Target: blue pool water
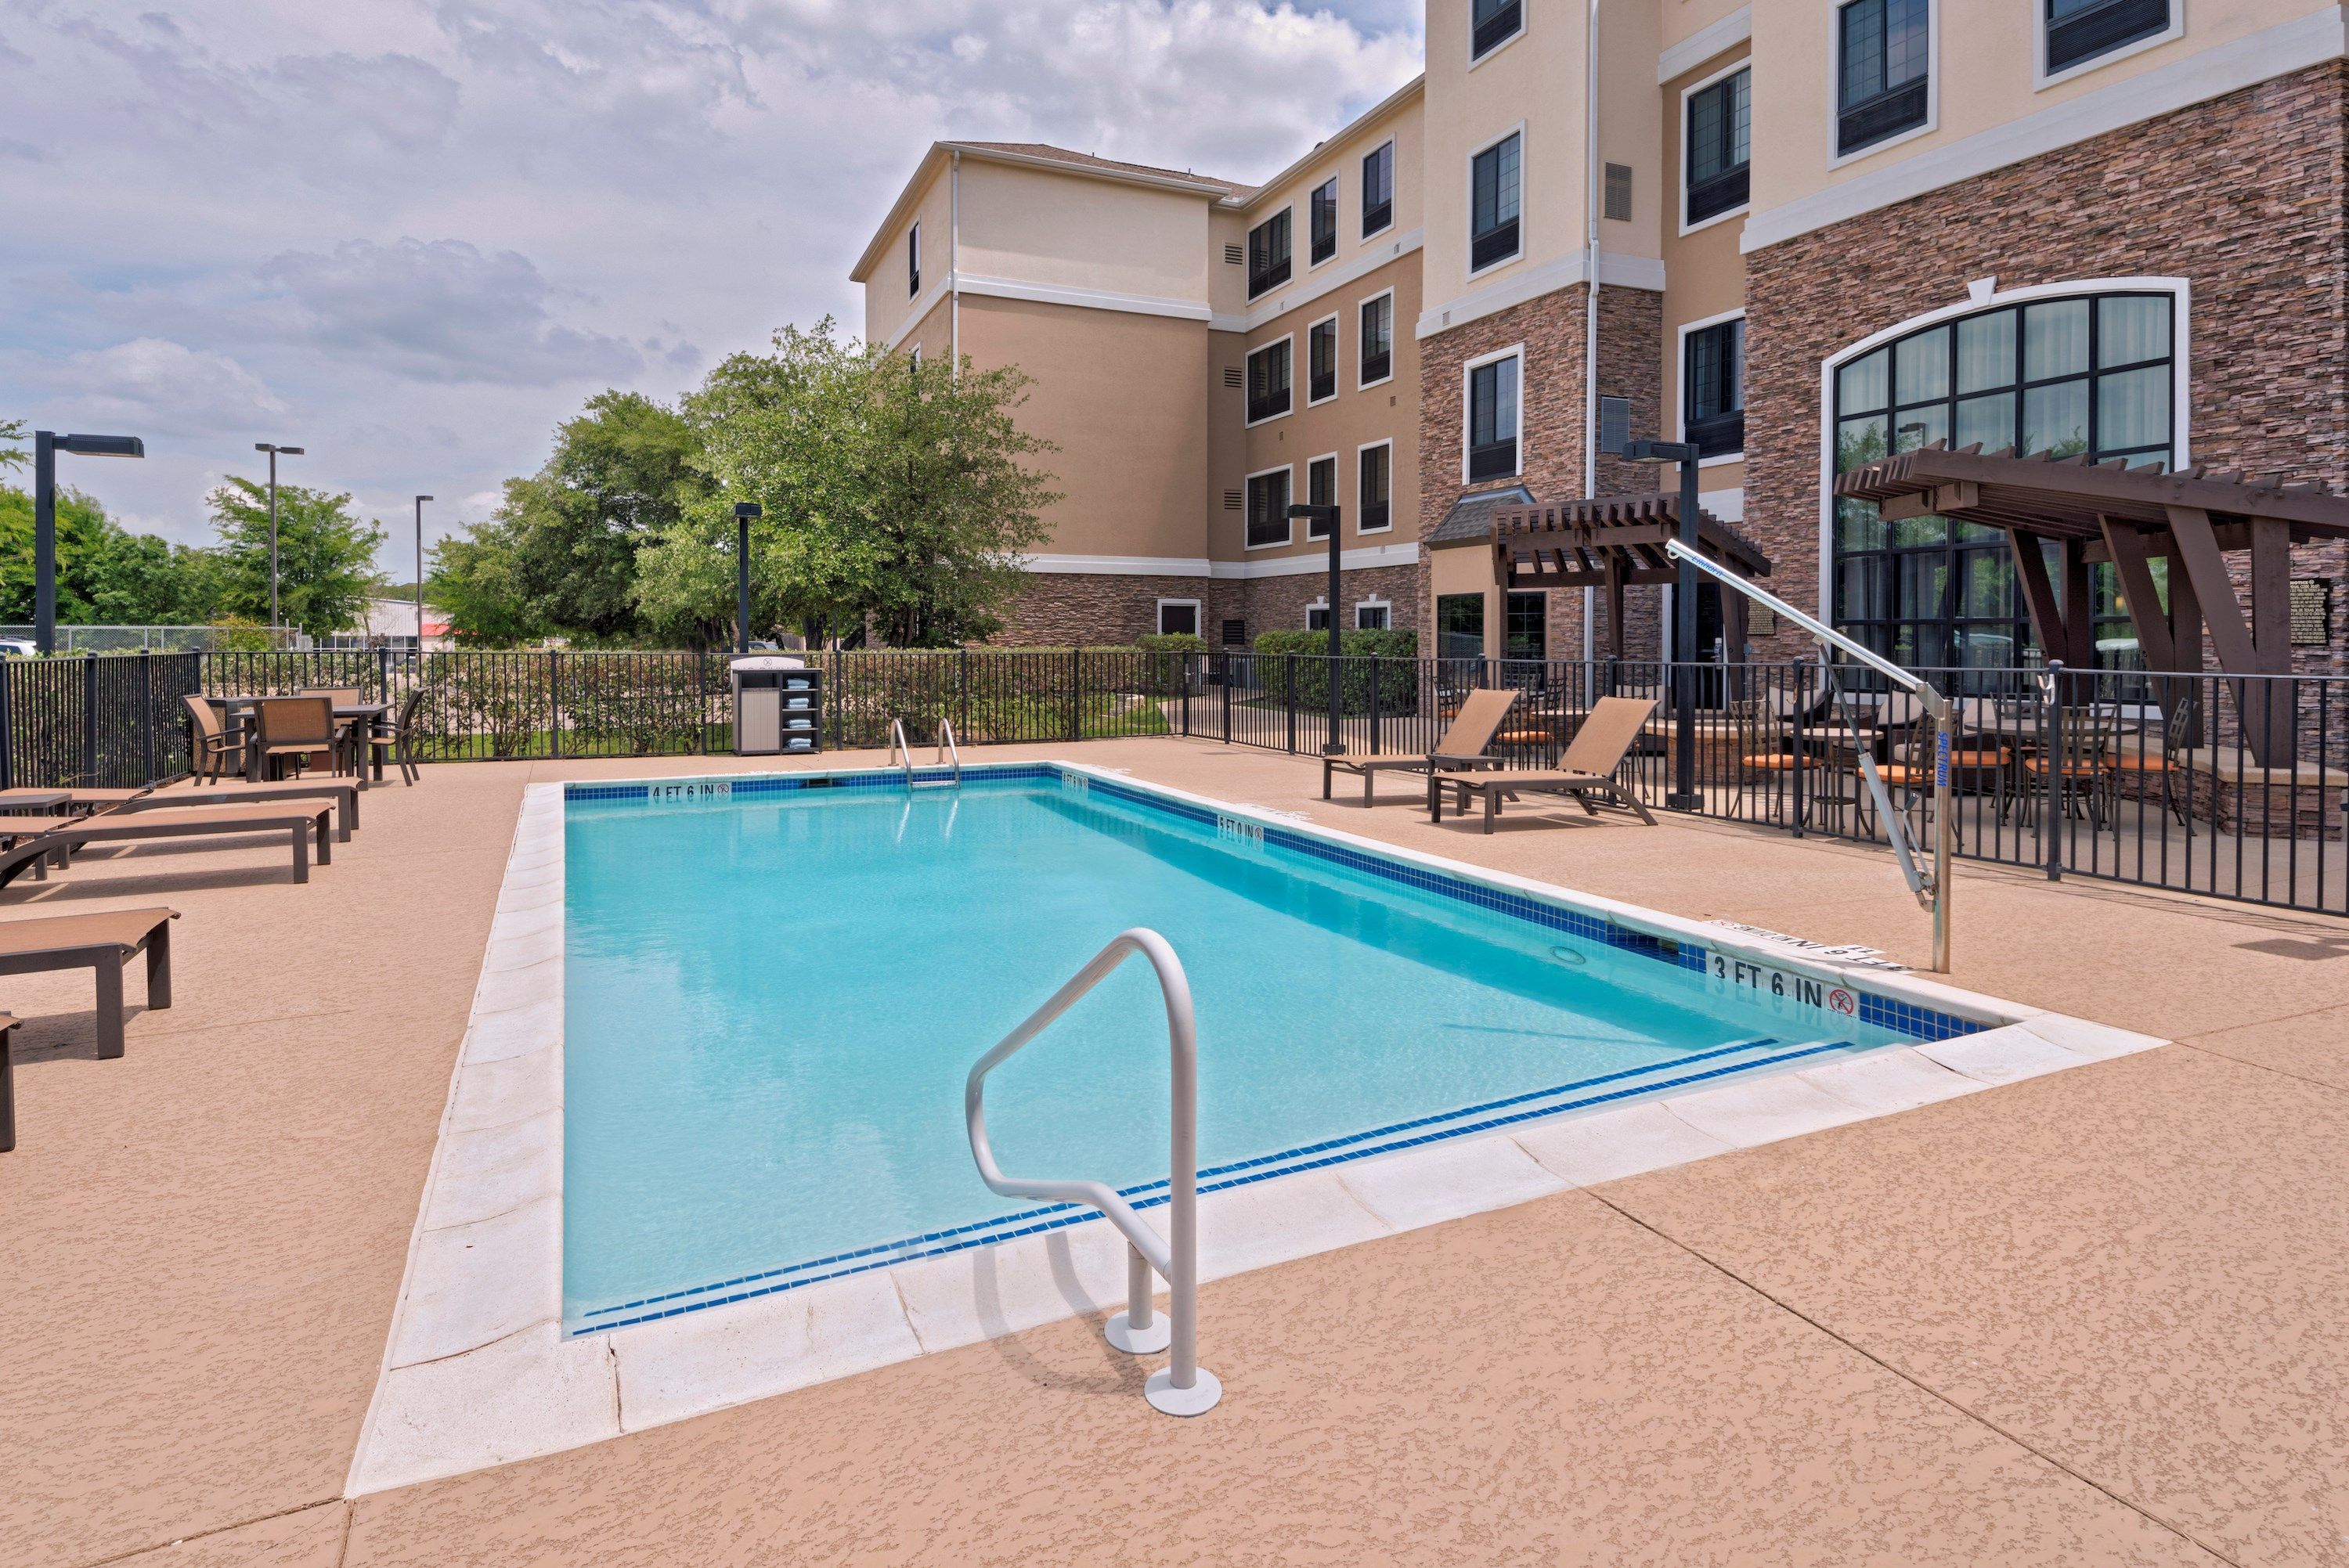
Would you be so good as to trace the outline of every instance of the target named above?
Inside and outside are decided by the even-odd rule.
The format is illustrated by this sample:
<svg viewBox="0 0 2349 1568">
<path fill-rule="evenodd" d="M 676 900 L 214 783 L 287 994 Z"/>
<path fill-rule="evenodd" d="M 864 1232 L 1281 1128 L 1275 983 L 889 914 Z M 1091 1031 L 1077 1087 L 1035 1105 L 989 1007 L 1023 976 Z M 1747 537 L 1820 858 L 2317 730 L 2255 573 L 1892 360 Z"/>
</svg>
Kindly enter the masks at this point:
<svg viewBox="0 0 2349 1568">
<path fill-rule="evenodd" d="M 1299 848 L 1299 835 L 1189 820 L 1118 786 L 1033 769 L 947 789 L 824 788 L 676 802 L 574 794 L 567 804 L 564 1313 L 574 1327 L 609 1326 L 1089 1213 L 1046 1213 L 993 1194 L 977 1178 L 965 1140 L 960 1097 L 968 1067 L 1122 928 L 1147 924 L 1166 935 L 1185 964 L 1197 1001 L 1203 1187 L 1576 1107 L 1801 1065 L 1938 1030 L 1889 1016 L 1876 997 L 1847 1017 L 1765 972 L 1733 971 L 1593 918 L 1548 910 L 1542 923 L 1422 872 L 1417 885 Z M 1147 965 L 1133 960 L 989 1079 L 989 1130 L 1006 1171 L 1144 1187 L 1165 1177 L 1167 1071 L 1164 1018 Z"/>
</svg>

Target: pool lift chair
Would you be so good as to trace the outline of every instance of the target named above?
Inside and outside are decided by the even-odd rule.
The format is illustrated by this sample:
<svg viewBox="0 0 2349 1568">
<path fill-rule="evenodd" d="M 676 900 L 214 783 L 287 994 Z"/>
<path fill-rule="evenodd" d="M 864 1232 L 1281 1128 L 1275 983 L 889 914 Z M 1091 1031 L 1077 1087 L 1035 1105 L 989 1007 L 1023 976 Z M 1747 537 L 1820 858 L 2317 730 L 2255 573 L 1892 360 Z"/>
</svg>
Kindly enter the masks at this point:
<svg viewBox="0 0 2349 1568">
<path fill-rule="evenodd" d="M 1099 1211 L 1128 1241 L 1128 1309 L 1109 1318 L 1103 1332 L 1112 1346 L 1136 1356 L 1169 1350 L 1169 1364 L 1148 1377 L 1143 1390 L 1146 1400 L 1163 1413 L 1185 1417 L 1202 1415 L 1219 1401 L 1222 1386 L 1213 1373 L 1196 1365 L 1196 1030 L 1191 993 L 1181 963 L 1163 934 L 1138 926 L 1121 933 L 1031 1015 L 976 1063 L 966 1078 L 966 1130 L 975 1162 L 986 1185 L 999 1194 L 1059 1204 L 1084 1204 Z M 1027 1044 L 1135 953 L 1146 958 L 1156 975 L 1166 1015 L 1171 1071 L 1171 1154 L 1167 1197 L 1168 1228 L 1164 1239 L 1141 1219 L 1124 1196 L 1102 1182 L 1080 1180 L 1030 1180 L 1008 1177 L 999 1168 L 986 1133 L 983 1100 L 986 1076 Z M 1153 1273 L 1169 1282 L 1171 1309 L 1162 1320 L 1153 1312 Z"/>
<path fill-rule="evenodd" d="M 1843 653 L 1918 698 L 1932 723 L 1932 856 L 1930 872 L 1920 870 L 1905 818 L 1895 811 L 1868 746 L 1860 736 L 1848 694 L 1842 694 L 1838 705 L 1850 729 L 1860 771 L 1909 891 L 1933 916 L 1932 972 L 1946 975 L 1951 969 L 1950 864 L 1953 849 L 1954 816 L 1951 810 L 1951 783 L 1953 715 L 1951 703 L 1930 682 L 1889 661 L 1673 539 L 1666 542 L 1667 553 L 1806 630 L 1826 651 Z M 1835 679 L 1831 663 L 1826 678 Z"/>
</svg>

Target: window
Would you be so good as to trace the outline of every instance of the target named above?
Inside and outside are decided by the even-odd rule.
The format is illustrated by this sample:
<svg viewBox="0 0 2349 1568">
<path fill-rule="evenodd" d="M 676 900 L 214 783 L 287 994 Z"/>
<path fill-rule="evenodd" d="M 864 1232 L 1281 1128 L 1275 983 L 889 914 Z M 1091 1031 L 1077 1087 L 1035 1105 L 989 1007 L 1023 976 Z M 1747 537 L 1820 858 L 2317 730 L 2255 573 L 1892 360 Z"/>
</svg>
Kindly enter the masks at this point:
<svg viewBox="0 0 2349 1568">
<path fill-rule="evenodd" d="M 1330 611 L 1326 600 L 1314 602 L 1307 607 L 1307 629 L 1314 631 L 1327 631 L 1330 624 Z"/>
<path fill-rule="evenodd" d="M 1335 254 L 1338 228 L 1338 179 L 1333 176 L 1311 192 L 1309 201 L 1310 263 L 1316 265 L 1330 259 Z"/>
<path fill-rule="evenodd" d="M 1248 294 L 1251 298 L 1288 282 L 1291 274 L 1290 212 L 1284 209 L 1251 230 L 1248 238 Z"/>
<path fill-rule="evenodd" d="M 1309 327 L 1309 405 L 1331 399 L 1337 395 L 1339 345 L 1338 319 L 1333 315 Z"/>
<path fill-rule="evenodd" d="M 1289 413 L 1291 395 L 1291 341 L 1287 337 L 1255 351 L 1247 356 L 1247 423 L 1252 424 Z"/>
<path fill-rule="evenodd" d="M 908 297 L 918 295 L 920 289 L 920 225 L 917 221 L 909 228 L 907 253 L 908 280 Z"/>
<path fill-rule="evenodd" d="M 1839 57 L 1837 152 L 1846 156 L 1924 124 L 1928 114 L 1929 54 L 1929 0 L 1851 0 L 1840 7 L 1837 25 Z"/>
<path fill-rule="evenodd" d="M 1358 630 L 1388 630 L 1391 606 L 1388 603 L 1373 599 L 1358 603 L 1355 609 L 1355 625 Z"/>
<path fill-rule="evenodd" d="M 1449 659 L 1483 657 L 1485 596 L 1481 593 L 1442 594 L 1435 600 L 1436 642 L 1438 656 Z"/>
<path fill-rule="evenodd" d="M 1359 386 L 1365 387 L 1388 379 L 1392 373 L 1393 322 L 1393 294 L 1390 292 L 1362 303 L 1360 314 L 1360 346 Z"/>
<path fill-rule="evenodd" d="M 1185 634 L 1195 635 L 1200 632 L 1200 602 L 1196 600 L 1180 600 L 1160 599 L 1157 603 L 1157 631 L 1160 635 Z"/>
<path fill-rule="evenodd" d="M 1471 62 L 1477 61 L 1521 31 L 1523 16 L 1521 0 L 1472 0 L 1472 28 Z"/>
<path fill-rule="evenodd" d="M 1357 532 L 1383 531 L 1391 527 L 1392 442 L 1381 442 L 1359 449 L 1358 460 Z"/>
<path fill-rule="evenodd" d="M 1516 353 L 1468 369 L 1466 480 L 1470 482 L 1512 475 L 1518 471 L 1518 416 L 1520 356 Z"/>
<path fill-rule="evenodd" d="M 923 361 L 923 351 L 920 344 L 912 346 L 909 355 L 910 368 L 918 374 Z"/>
<path fill-rule="evenodd" d="M 1471 272 L 1480 271 L 1519 253 L 1520 135 L 1514 133 L 1472 158 Z"/>
<path fill-rule="evenodd" d="M 1247 548 L 1259 548 L 1285 545 L 1291 542 L 1291 524 L 1287 513 L 1290 490 L 1290 470 L 1286 467 L 1251 477 L 1247 480 Z"/>
<path fill-rule="evenodd" d="M 1392 220 L 1393 170 L 1394 144 L 1390 140 L 1363 158 L 1361 167 L 1361 235 L 1366 238 L 1390 226 Z"/>
<path fill-rule="evenodd" d="M 1689 331 L 1683 336 L 1682 388 L 1682 439 L 1698 446 L 1701 457 L 1713 457 L 1743 451 L 1743 369 L 1744 323 L 1741 317 Z"/>
<path fill-rule="evenodd" d="M 1508 660 L 1540 661 L 1546 658 L 1547 604 L 1545 592 L 1513 592 L 1506 595 L 1504 656 Z"/>
<path fill-rule="evenodd" d="M 1308 465 L 1308 504 L 1331 507 L 1336 504 L 1338 458 L 1332 454 L 1312 459 Z M 1330 525 L 1320 519 L 1309 518 L 1306 537 L 1310 541 L 1327 540 L 1330 535 Z"/>
<path fill-rule="evenodd" d="M 1750 176 L 1750 68 L 1740 68 L 1726 77 L 1690 93 L 1685 101 L 1685 152 L 1684 224 L 1692 226 L 1748 204 Z"/>
<path fill-rule="evenodd" d="M 1837 367 L 1834 380 L 1836 465 L 1839 470 L 1943 439 L 1952 444 L 2168 466 L 2173 457 L 2173 297 L 2167 294 L 2116 293 L 2046 299 L 1994 308 L 1920 329 Z M 2032 635 L 2002 531 L 1930 516 L 1887 521 L 1869 502 L 1837 500 L 1833 525 L 1831 588 L 1834 622 L 1876 650 L 1909 667 L 2015 667 Z M 2133 643 L 2106 564 L 2095 567 L 2097 614 L 2114 624 L 2097 631 L 2100 664 L 2122 656 Z"/>
<path fill-rule="evenodd" d="M 2044 0 L 2046 18 L 2046 70 L 2050 75 L 2144 38 L 2168 31 L 2170 25 L 2170 0 Z"/>
</svg>

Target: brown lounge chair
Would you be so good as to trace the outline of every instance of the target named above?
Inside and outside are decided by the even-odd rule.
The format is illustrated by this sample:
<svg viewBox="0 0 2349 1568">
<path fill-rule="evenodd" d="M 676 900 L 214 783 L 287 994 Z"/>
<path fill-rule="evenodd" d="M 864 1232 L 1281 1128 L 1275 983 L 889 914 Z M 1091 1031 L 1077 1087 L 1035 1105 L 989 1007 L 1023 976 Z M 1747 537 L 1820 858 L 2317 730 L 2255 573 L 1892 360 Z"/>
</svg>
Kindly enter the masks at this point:
<svg viewBox="0 0 2349 1568">
<path fill-rule="evenodd" d="M 1501 759 L 1488 756 L 1489 746 L 1518 697 L 1514 690 L 1481 688 L 1469 693 L 1459 711 L 1433 750 L 1426 754 L 1349 754 L 1324 756 L 1322 799 L 1330 799 L 1334 771 L 1342 770 L 1359 774 L 1364 780 L 1364 806 L 1371 805 L 1377 772 L 1389 770 L 1431 773 L 1443 768 L 1456 770 L 1504 766 Z"/>
<path fill-rule="evenodd" d="M 134 811 L 117 810 L 84 818 L 12 819 L 5 825 L 17 834 L 14 845 L 0 854 L 0 886 L 5 886 L 27 866 L 38 867 L 44 861 L 69 862 L 70 853 L 90 842 L 125 842 L 153 839 L 227 837 L 284 832 L 289 835 L 295 882 L 306 882 L 314 837 L 318 864 L 331 864 L 330 806 L 305 802 L 185 807 Z M 36 824 L 28 831 L 18 824 Z"/>
<path fill-rule="evenodd" d="M 1434 771 L 1429 777 L 1428 803 L 1432 820 L 1440 822 L 1444 790 L 1456 790 L 1458 814 L 1465 815 L 1471 793 L 1481 796 L 1484 805 L 1484 832 L 1492 833 L 1502 801 L 1529 795 L 1573 796 L 1588 814 L 1597 815 L 1589 797 L 1594 794 L 1632 811 L 1648 826 L 1655 820 L 1637 798 L 1617 785 L 1614 777 L 1656 707 L 1653 699 L 1604 697 L 1596 704 L 1564 752 L 1557 771 L 1486 773 Z"/>
<path fill-rule="evenodd" d="M 16 1142 L 13 1096 L 13 1073 L 11 1036 L 21 1021 L 9 1015 L 0 1013 L 0 1152 L 13 1150 Z"/>
<path fill-rule="evenodd" d="M 25 918 L 0 922 L 0 976 L 88 967 L 95 972 L 99 1057 L 111 1058 L 124 1055 L 124 975 L 130 959 L 143 949 L 147 955 L 147 998 L 150 1010 L 168 1009 L 171 1004 L 170 922 L 179 917 L 172 909 L 154 907 L 135 910 Z"/>
<path fill-rule="evenodd" d="M 179 807 L 204 807 L 275 802 L 309 799 L 330 800 L 336 805 L 336 841 L 347 843 L 359 824 L 358 783 L 353 779 L 315 779 L 298 782 L 177 787 L 168 786 L 156 789 L 78 789 L 72 790 L 67 809 L 78 811 L 143 811 Z M 0 830 L 7 826 L 0 820 Z"/>
</svg>

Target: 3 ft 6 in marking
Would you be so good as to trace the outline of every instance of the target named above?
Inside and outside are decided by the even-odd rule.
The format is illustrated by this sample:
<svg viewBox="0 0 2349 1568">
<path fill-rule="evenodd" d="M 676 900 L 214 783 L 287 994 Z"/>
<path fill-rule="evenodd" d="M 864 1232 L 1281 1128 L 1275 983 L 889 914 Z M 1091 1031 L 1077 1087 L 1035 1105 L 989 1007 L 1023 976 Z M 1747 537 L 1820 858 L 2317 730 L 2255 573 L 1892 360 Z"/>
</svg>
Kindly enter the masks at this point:
<svg viewBox="0 0 2349 1568">
<path fill-rule="evenodd" d="M 1824 1007 L 1828 1004 L 1826 983 L 1716 953 L 1711 958 L 1713 977 L 1759 991 L 1765 990 L 1774 996 L 1791 997 L 1801 1005 Z"/>
</svg>

